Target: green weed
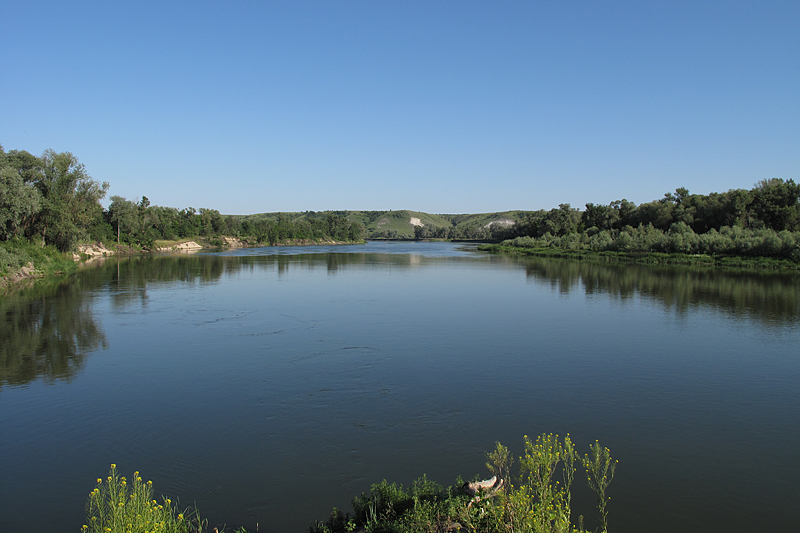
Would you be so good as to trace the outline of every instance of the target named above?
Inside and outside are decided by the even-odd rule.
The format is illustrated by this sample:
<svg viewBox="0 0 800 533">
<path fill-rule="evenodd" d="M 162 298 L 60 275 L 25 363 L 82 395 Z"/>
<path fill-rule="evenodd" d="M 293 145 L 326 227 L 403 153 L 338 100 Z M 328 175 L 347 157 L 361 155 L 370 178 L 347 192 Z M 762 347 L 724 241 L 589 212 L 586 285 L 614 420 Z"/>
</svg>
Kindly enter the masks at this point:
<svg viewBox="0 0 800 533">
<path fill-rule="evenodd" d="M 356 531 L 371 533 L 405 533 L 459 531 L 494 533 L 585 533 L 582 515 L 575 524 L 572 520 L 572 489 L 578 465 L 585 468 L 589 486 L 597 494 L 601 532 L 607 533 L 607 489 L 612 479 L 617 462 L 611 459 L 609 450 L 594 442 L 585 458 L 580 458 L 569 435 L 561 438 L 557 435 L 545 434 L 532 441 L 526 436 L 524 440 L 524 455 L 519 458 L 519 476 L 515 478 L 510 474 L 514 459 L 507 448 L 498 442 L 494 450 L 486 454 L 488 470 L 498 478 L 492 489 L 470 492 L 461 480 L 445 489 L 422 476 L 408 490 L 398 484 L 385 481 L 372 486 L 369 493 L 364 493 L 353 500 L 354 515 L 335 508 L 327 521 L 314 523 L 309 529 L 310 533 L 345 533 Z"/>
<path fill-rule="evenodd" d="M 116 464 L 112 464 L 108 476 L 105 480 L 98 478 L 96 487 L 89 495 L 86 506 L 88 524 L 82 527 L 82 533 L 199 533 L 205 524 L 195 509 L 188 509 L 180 512 L 169 498 L 163 498 L 160 504 L 153 497 L 152 481 L 143 482 L 138 472 L 134 472 L 131 482 L 117 473 Z"/>
</svg>

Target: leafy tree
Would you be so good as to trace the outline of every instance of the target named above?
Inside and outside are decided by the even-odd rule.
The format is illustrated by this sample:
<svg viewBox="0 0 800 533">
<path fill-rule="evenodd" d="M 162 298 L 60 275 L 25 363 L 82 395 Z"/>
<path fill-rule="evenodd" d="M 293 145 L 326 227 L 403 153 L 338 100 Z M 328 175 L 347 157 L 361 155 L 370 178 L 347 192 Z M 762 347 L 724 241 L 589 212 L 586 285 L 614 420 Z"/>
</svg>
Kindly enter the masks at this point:
<svg viewBox="0 0 800 533">
<path fill-rule="evenodd" d="M 179 237 L 192 237 L 200 234 L 200 217 L 196 215 L 196 210 L 192 207 L 188 207 L 180 211 Z"/>
<path fill-rule="evenodd" d="M 14 168 L 9 162 L 0 144 L 0 240 L 7 240 L 18 235 L 33 214 L 38 212 L 40 208 L 41 196 L 38 190 L 25 182 L 19 170 Z"/>
<path fill-rule="evenodd" d="M 42 172 L 42 160 L 26 151 L 11 150 L 4 156 L 5 160 L 5 164 L 16 170 L 26 184 L 32 183 L 40 179 Z M 2 148 L 0 145 L 0 152 Z"/>
<path fill-rule="evenodd" d="M 795 184 L 793 180 L 785 181 L 781 179 L 760 180 L 752 191 L 753 199 L 750 207 L 757 218 L 767 227 L 779 231 L 786 229 L 791 231 L 800 228 L 800 185 Z"/>
<path fill-rule="evenodd" d="M 42 171 L 33 182 L 41 195 L 41 208 L 37 213 L 31 229 L 31 236 L 40 235 L 42 244 L 52 244 L 62 251 L 70 250 L 79 239 L 88 236 L 87 228 L 102 215 L 102 208 L 99 203 L 106 193 L 110 184 L 96 182 L 87 174 L 84 165 L 80 164 L 75 156 L 68 152 L 58 153 L 47 149 L 41 157 Z"/>
<path fill-rule="evenodd" d="M 620 219 L 620 215 L 619 210 L 611 206 L 597 205 L 587 202 L 585 211 L 581 214 L 581 223 L 583 227 L 587 229 L 595 227 L 601 230 L 607 230 L 611 229 L 617 224 Z"/>
<path fill-rule="evenodd" d="M 558 209 L 551 209 L 545 218 L 544 227 L 546 233 L 558 236 L 576 232 L 581 215 L 576 209 L 571 208 L 570 204 L 566 203 L 561 203 Z"/>
<path fill-rule="evenodd" d="M 627 226 L 639 225 L 636 221 L 636 213 L 637 207 L 635 203 L 631 202 L 626 199 L 613 201 L 609 206 L 616 210 L 618 214 L 617 220 L 613 225 L 613 229 L 621 229 Z"/>
<path fill-rule="evenodd" d="M 117 242 L 121 243 L 121 235 L 124 231 L 126 235 L 126 241 L 130 240 L 127 237 L 131 235 L 136 235 L 139 231 L 140 222 L 139 217 L 139 210 L 137 204 L 122 197 L 116 195 L 111 197 L 111 203 L 108 210 L 112 223 L 116 226 L 117 234 Z"/>
<path fill-rule="evenodd" d="M 202 235 L 207 236 L 218 234 L 223 227 L 224 221 L 219 211 L 212 209 L 200 208 L 200 222 Z"/>
<path fill-rule="evenodd" d="M 416 239 L 428 239 L 433 237 L 433 232 L 431 227 L 427 225 L 420 226 L 415 226 L 414 231 L 414 235 Z"/>
</svg>

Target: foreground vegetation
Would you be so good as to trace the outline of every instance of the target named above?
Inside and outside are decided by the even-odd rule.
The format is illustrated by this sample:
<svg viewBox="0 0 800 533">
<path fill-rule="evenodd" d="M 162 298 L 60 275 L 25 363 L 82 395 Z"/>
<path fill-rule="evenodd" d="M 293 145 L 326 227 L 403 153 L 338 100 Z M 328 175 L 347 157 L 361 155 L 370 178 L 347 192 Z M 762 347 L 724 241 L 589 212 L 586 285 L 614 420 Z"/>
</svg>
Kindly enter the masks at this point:
<svg viewBox="0 0 800 533">
<path fill-rule="evenodd" d="M 408 533 L 450 531 L 464 531 L 494 533 L 521 532 L 586 532 L 583 516 L 573 517 L 572 492 L 577 466 L 582 467 L 589 487 L 597 497 L 598 532 L 608 532 L 607 489 L 614 476 L 617 462 L 611 458 L 609 450 L 596 442 L 589 446 L 589 454 L 580 457 L 569 436 L 562 438 L 550 434 L 540 436 L 534 441 L 524 438 L 525 453 L 519 460 L 519 476 L 511 476 L 511 469 L 514 461 L 508 449 L 500 443 L 487 456 L 487 467 L 495 477 L 482 483 L 462 483 L 459 479 L 454 486 L 443 488 L 423 477 L 415 481 L 409 489 L 384 481 L 372 486 L 369 494 L 363 494 L 352 501 L 353 514 L 334 509 L 327 521 L 314 524 L 309 528 L 311 533 L 340 533 L 358 531 L 373 533 Z"/>
<path fill-rule="evenodd" d="M 83 525 L 82 532 L 87 533 L 193 533 L 202 531 L 206 524 L 195 509 L 179 510 L 169 498 L 162 497 L 161 504 L 155 500 L 151 480 L 144 483 L 138 472 L 134 472 L 130 482 L 118 474 L 115 464 L 112 463 L 108 477 L 104 480 L 97 478 L 97 486 L 89 495 L 86 506 L 87 516 L 87 524 Z"/>
<path fill-rule="evenodd" d="M 354 513 L 343 513 L 335 507 L 326 522 L 317 522 L 309 527 L 310 533 L 344 533 L 358 531 L 373 533 L 409 533 L 451 531 L 498 533 L 516 532 L 535 533 L 586 532 L 583 516 L 573 517 L 572 491 L 576 473 L 581 466 L 589 487 L 596 495 L 597 531 L 608 533 L 607 490 L 614 476 L 617 462 L 611 458 L 609 450 L 597 442 L 589 445 L 589 453 L 581 457 L 568 434 L 564 438 L 545 433 L 533 441 L 524 436 L 524 455 L 519 458 L 518 476 L 511 475 L 514 459 L 507 448 L 498 442 L 494 450 L 486 455 L 486 466 L 494 476 L 488 481 L 467 483 L 460 481 L 446 489 L 422 476 L 409 489 L 385 481 L 373 485 L 369 493 L 363 493 L 352 501 Z M 86 503 L 87 522 L 82 528 L 83 533 L 200 533 L 208 525 L 196 509 L 189 508 L 182 510 L 168 498 L 154 499 L 152 481 L 144 482 L 137 471 L 129 481 L 118 473 L 113 463 L 105 480 L 99 478 Z M 247 533 L 243 527 L 235 532 Z"/>
</svg>

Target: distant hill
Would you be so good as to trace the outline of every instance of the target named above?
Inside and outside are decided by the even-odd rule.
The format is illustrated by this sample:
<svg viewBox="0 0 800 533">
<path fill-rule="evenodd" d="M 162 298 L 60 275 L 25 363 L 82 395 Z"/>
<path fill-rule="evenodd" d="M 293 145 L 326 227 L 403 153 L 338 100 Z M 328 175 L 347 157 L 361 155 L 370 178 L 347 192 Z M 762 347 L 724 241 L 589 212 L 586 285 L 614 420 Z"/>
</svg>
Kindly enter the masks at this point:
<svg viewBox="0 0 800 533">
<path fill-rule="evenodd" d="M 472 214 L 435 214 L 406 210 L 391 210 L 387 211 L 340 211 L 263 213 L 250 215 L 239 215 L 235 217 L 250 220 L 265 219 L 275 221 L 281 213 L 293 222 L 304 219 L 325 218 L 329 213 L 345 217 L 350 221 L 362 223 L 365 227 L 369 238 L 414 238 L 415 236 L 434 237 L 445 233 L 466 238 L 484 238 L 489 236 L 492 227 L 498 225 L 507 227 L 516 223 L 528 211 L 512 211 Z"/>
</svg>

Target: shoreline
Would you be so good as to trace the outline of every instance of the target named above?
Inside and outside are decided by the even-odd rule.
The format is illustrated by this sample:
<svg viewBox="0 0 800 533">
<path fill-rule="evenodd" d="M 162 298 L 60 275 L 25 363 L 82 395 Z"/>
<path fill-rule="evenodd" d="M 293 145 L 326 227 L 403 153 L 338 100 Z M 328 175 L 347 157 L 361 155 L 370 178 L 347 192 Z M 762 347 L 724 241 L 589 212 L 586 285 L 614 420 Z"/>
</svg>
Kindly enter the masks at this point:
<svg viewBox="0 0 800 533">
<path fill-rule="evenodd" d="M 172 253 L 191 253 L 203 250 L 267 247 L 306 246 L 324 246 L 362 244 L 367 241 L 347 241 L 295 239 L 272 243 L 250 243 L 235 237 L 221 237 L 223 245 L 212 244 L 206 239 L 191 239 L 176 241 L 162 241 L 160 246 L 156 246 L 152 249 L 137 248 L 128 244 L 106 243 L 99 242 L 79 244 L 76 252 L 54 252 L 46 248 L 42 249 L 45 253 L 34 261 L 27 261 L 24 265 L 9 269 L 0 279 L 0 295 L 4 296 L 46 280 L 53 280 L 70 274 L 85 266 L 90 266 L 94 261 L 114 256 L 131 256 Z M 62 255 L 62 259 L 55 259 L 53 254 Z"/>
<path fill-rule="evenodd" d="M 647 265 L 680 265 L 755 270 L 800 270 L 800 264 L 786 259 L 781 259 L 759 256 L 713 256 L 701 254 L 691 254 L 652 252 L 622 252 L 600 251 L 573 250 L 558 248 L 529 248 L 510 246 L 499 244 L 485 244 L 478 247 L 479 251 L 512 255 L 519 255 L 611 263 Z"/>
</svg>

